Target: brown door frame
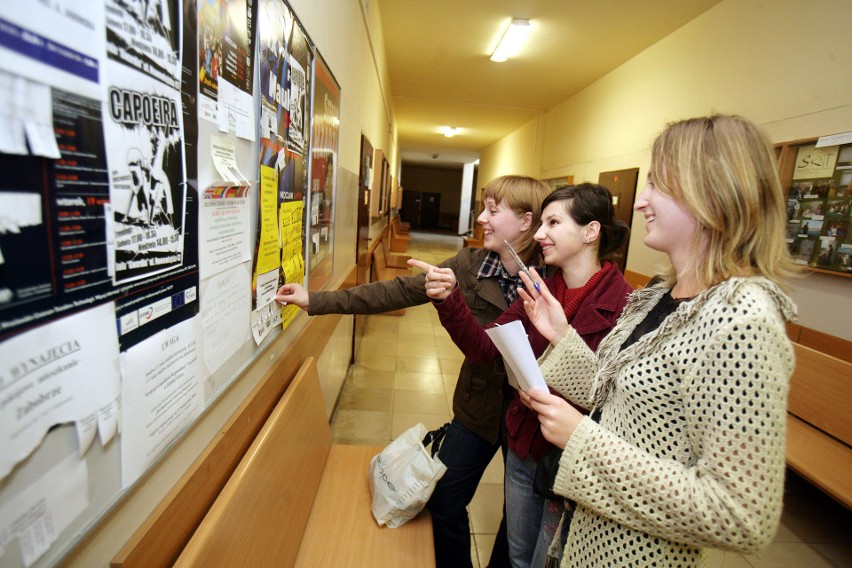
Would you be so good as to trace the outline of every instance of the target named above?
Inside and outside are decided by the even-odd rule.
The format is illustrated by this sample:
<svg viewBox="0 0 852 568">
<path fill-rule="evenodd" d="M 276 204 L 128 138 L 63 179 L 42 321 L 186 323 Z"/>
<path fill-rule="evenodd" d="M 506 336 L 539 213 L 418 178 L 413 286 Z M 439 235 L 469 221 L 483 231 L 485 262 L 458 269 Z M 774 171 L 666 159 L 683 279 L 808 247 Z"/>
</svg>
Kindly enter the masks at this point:
<svg viewBox="0 0 852 568">
<path fill-rule="evenodd" d="M 613 203 L 616 218 L 625 222 L 628 227 L 632 227 L 633 211 L 638 179 L 639 167 L 621 170 L 604 172 L 599 173 L 599 184 L 607 188 L 613 196 Z M 626 271 L 626 267 L 630 238 L 628 237 L 623 245 L 616 252 L 617 256 L 616 261 L 622 273 Z"/>
</svg>

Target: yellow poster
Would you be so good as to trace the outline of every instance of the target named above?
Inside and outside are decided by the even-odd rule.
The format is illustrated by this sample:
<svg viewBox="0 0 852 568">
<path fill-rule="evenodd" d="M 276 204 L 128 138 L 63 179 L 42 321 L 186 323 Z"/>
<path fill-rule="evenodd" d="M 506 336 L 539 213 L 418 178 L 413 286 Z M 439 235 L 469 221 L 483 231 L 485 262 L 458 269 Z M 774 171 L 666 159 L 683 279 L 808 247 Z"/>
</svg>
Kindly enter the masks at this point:
<svg viewBox="0 0 852 568">
<path fill-rule="evenodd" d="M 260 165 L 260 193 L 259 197 L 260 223 L 256 274 L 263 274 L 277 269 L 279 265 L 281 240 L 277 220 L 277 174 L 274 168 Z"/>
<path fill-rule="evenodd" d="M 281 267 L 285 276 L 284 283 L 296 283 L 303 284 L 304 278 L 304 266 L 302 234 L 303 230 L 303 200 L 282 202 L 280 212 L 280 232 L 282 239 Z"/>
<path fill-rule="evenodd" d="M 303 231 L 303 215 L 304 205 L 302 200 L 285 202 L 281 204 L 279 217 L 280 221 L 280 233 L 282 237 L 282 244 L 281 265 L 285 283 L 296 283 L 303 284 L 305 268 L 304 264 L 302 235 Z M 296 305 L 288 305 L 282 309 L 282 327 L 286 328 L 300 310 Z"/>
</svg>

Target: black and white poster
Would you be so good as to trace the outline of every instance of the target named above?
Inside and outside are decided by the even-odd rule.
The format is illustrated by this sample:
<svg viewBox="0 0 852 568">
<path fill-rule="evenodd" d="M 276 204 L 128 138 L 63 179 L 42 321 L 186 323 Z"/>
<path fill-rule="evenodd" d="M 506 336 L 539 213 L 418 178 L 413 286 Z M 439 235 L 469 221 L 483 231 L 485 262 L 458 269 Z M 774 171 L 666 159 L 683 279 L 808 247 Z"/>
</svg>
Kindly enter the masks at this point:
<svg viewBox="0 0 852 568">
<path fill-rule="evenodd" d="M 144 1 L 122 0 L 106 0 L 107 50 L 109 58 L 123 63 L 175 89 L 180 89 L 181 66 L 180 56 L 181 33 L 179 0 L 148 0 Z"/>
<path fill-rule="evenodd" d="M 179 267 L 183 263 L 185 191 L 180 96 L 178 92 L 152 79 L 137 74 L 113 63 L 110 68 L 110 84 L 107 90 L 107 109 L 104 128 L 108 143 L 107 152 L 111 183 L 112 223 L 112 240 L 114 248 L 114 280 L 116 284 L 137 280 Z"/>
</svg>

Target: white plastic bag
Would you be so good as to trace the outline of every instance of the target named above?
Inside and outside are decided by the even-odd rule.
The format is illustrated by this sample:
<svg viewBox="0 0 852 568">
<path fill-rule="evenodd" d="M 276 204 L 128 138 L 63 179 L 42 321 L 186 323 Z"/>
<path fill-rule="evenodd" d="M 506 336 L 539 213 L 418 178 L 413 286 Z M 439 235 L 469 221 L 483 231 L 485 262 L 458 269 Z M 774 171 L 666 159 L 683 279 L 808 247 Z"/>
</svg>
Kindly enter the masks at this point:
<svg viewBox="0 0 852 568">
<path fill-rule="evenodd" d="M 423 424 L 419 423 L 406 431 L 391 443 L 371 460 L 369 476 L 369 487 L 372 498 L 372 513 L 379 525 L 397 528 L 416 516 L 423 508 L 430 497 L 439 479 L 443 476 L 447 469 L 437 456 L 433 456 L 424 446 L 423 441 L 428 432 Z M 443 436 L 442 431 L 431 444 L 436 447 Z M 446 431 L 446 426 L 439 430 Z"/>
</svg>

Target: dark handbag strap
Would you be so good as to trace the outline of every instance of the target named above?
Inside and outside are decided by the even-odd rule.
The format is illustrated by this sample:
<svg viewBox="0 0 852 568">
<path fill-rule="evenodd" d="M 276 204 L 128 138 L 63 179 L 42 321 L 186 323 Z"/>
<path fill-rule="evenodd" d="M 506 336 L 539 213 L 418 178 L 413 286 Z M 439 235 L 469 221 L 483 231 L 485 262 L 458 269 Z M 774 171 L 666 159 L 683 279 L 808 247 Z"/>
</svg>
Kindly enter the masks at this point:
<svg viewBox="0 0 852 568">
<path fill-rule="evenodd" d="M 434 430 L 427 432 L 422 441 L 424 448 L 429 446 L 431 443 L 431 455 L 433 458 L 440 449 L 440 445 L 449 427 L 450 423 L 445 423 L 444 425 Z"/>
</svg>

